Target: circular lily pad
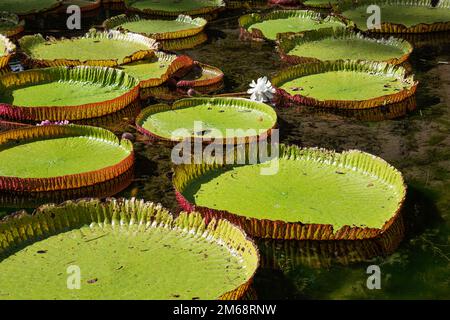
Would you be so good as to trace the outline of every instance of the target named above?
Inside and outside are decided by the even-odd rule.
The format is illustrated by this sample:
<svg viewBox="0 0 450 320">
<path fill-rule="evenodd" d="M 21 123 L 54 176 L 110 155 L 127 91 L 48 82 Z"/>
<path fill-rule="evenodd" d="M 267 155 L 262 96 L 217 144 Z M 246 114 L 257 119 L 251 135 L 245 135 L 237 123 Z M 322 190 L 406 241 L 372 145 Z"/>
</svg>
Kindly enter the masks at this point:
<svg viewBox="0 0 450 320">
<path fill-rule="evenodd" d="M 72 125 L 50 125 L 46 126 L 27 127 L 8 131 L 0 133 L 0 158 L 2 165 L 0 169 L 0 191 L 27 192 L 40 192 L 72 189 L 95 185 L 118 177 L 132 168 L 134 160 L 133 148 L 132 143 L 128 140 L 119 141 L 113 133 L 107 130 L 95 127 Z"/>
<path fill-rule="evenodd" d="M 349 6 L 342 9 L 342 15 L 353 21 L 360 30 L 372 32 L 387 33 L 421 33 L 441 31 L 446 31 L 450 30 L 450 0 L 440 0 L 437 5 L 433 6 L 431 0 L 416 0 L 412 1 L 404 0 L 396 0 L 392 1 L 358 2 L 357 7 Z M 367 20 L 371 14 L 366 12 L 368 5 L 377 4 L 381 10 L 381 29 L 374 28 L 370 29 L 367 28 Z"/>
<path fill-rule="evenodd" d="M 241 30 L 241 35 L 244 39 L 248 36 L 254 39 L 263 39 L 276 40 L 278 34 L 294 32 L 294 33 L 303 32 L 325 28 L 341 28 L 346 26 L 342 19 L 334 16 L 328 16 L 323 18 L 321 14 L 313 11 L 301 10 L 280 10 L 278 11 L 274 11 L 264 15 L 255 13 L 240 17 L 239 22 Z"/>
<path fill-rule="evenodd" d="M 205 87 L 215 85 L 223 82 L 224 74 L 221 70 L 215 67 L 201 63 L 195 61 L 194 67 L 190 71 L 190 72 L 177 82 L 177 86 L 183 88 L 188 88 Z"/>
<path fill-rule="evenodd" d="M 376 238 L 388 230 L 399 217 L 399 212 L 405 199 L 406 188 L 401 174 L 382 159 L 360 151 L 348 151 L 341 153 L 319 149 L 302 149 L 295 146 L 280 145 L 279 156 L 258 164 L 235 165 L 205 164 L 180 165 L 175 167 L 174 182 L 180 204 L 187 210 L 197 210 L 209 218 L 213 216 L 223 217 L 241 226 L 251 235 L 264 238 L 307 240 L 350 240 Z M 271 174 L 262 174 L 262 169 L 270 169 Z"/>
<path fill-rule="evenodd" d="M 259 263 L 259 256 L 257 247 L 239 228 L 224 220 L 213 220 L 206 223 L 198 213 L 188 214 L 182 213 L 176 218 L 161 206 L 148 202 L 133 200 L 110 200 L 103 202 L 96 200 L 67 201 L 61 205 L 46 205 L 41 207 L 32 215 L 23 214 L 0 223 L 0 294 L 3 299 L 143 299 L 185 300 L 240 299 L 247 293 Z M 80 289 L 68 290 L 68 274 L 76 275 L 77 269 L 80 273 Z"/>
<path fill-rule="evenodd" d="M 388 39 L 377 39 L 365 37 L 364 35 L 351 32 L 344 29 L 320 29 L 322 30 L 312 31 L 304 35 L 291 34 L 281 35 L 278 40 L 278 50 L 283 60 L 289 63 L 295 64 L 322 61 L 345 60 L 357 60 L 382 61 L 394 64 L 400 64 L 407 60 L 413 49 L 409 43 L 403 40 L 391 37 Z"/>
<path fill-rule="evenodd" d="M 166 101 L 172 101 L 180 99 L 187 97 L 185 93 L 184 94 L 173 88 L 173 86 L 168 84 L 164 84 L 156 87 L 150 87 L 140 90 L 140 96 L 141 100 L 145 100 L 150 99 L 161 101 L 161 100 Z"/>
<path fill-rule="evenodd" d="M 188 15 L 197 15 L 208 14 L 216 12 L 226 6 L 224 0 L 188 0 L 166 1 L 142 0 L 125 0 L 125 3 L 128 9 L 153 15 L 172 16 L 177 16 L 181 14 Z"/>
<path fill-rule="evenodd" d="M 171 77 L 184 69 L 190 70 L 194 63 L 192 59 L 187 56 L 179 56 L 157 52 L 153 59 L 148 59 L 135 62 L 121 66 L 121 68 L 128 74 L 134 77 L 140 81 L 140 87 L 143 88 L 158 86 L 164 83 Z"/>
<path fill-rule="evenodd" d="M 25 36 L 18 41 L 22 49 L 28 56 L 32 64 L 38 67 L 53 66 L 73 66 L 80 65 L 103 66 L 113 67 L 153 56 L 157 46 L 155 40 L 133 33 L 123 33 L 113 30 L 106 32 L 100 32 L 92 30 L 82 37 L 67 39 L 60 39 L 50 38 L 47 40 L 40 34 L 29 36 Z"/>
<path fill-rule="evenodd" d="M 0 12 L 0 34 L 1 34 L 7 37 L 12 37 L 17 35 L 23 31 L 24 30 L 25 22 L 24 20 L 20 20 L 18 16 L 12 13 L 6 12 L 2 11 L 4 12 Z"/>
<path fill-rule="evenodd" d="M 292 102 L 296 104 L 321 107 L 352 109 L 372 108 L 403 101 L 415 94 L 417 84 L 412 76 L 406 76 L 404 68 L 381 62 L 349 61 L 339 60 L 297 65 L 283 70 L 271 80 L 276 89 L 276 94 L 278 106 L 286 102 Z"/>
<path fill-rule="evenodd" d="M 322 240 L 304 240 L 300 241 L 294 240 L 266 239 L 255 239 L 261 254 L 261 267 L 289 271 L 307 268 L 329 268 L 338 265 L 346 266 L 357 263 L 366 262 L 376 257 L 392 255 L 400 244 L 404 234 L 405 227 L 401 215 L 389 229 L 380 236 L 375 239 L 347 240 L 334 241 Z"/>
<path fill-rule="evenodd" d="M 2 0 L 0 3 L 0 11 L 4 11 L 14 13 L 18 15 L 27 15 L 39 13 L 47 11 L 56 8 L 62 4 L 62 0 Z"/>
<path fill-rule="evenodd" d="M 35 192 L 17 191 L 0 191 L 0 208 L 4 208 L 13 209 L 11 208 L 23 209 L 27 208 L 34 209 L 41 205 L 51 203 L 59 203 L 70 200 L 95 197 L 101 199 L 111 197 L 126 189 L 133 182 L 133 170 L 129 170 L 117 177 L 107 181 L 93 185 L 72 189 Z"/>
<path fill-rule="evenodd" d="M 15 53 L 16 47 L 9 39 L 4 36 L 0 34 L 0 69 L 5 68 L 8 64 L 12 55 Z"/>
<path fill-rule="evenodd" d="M 119 69 L 81 66 L 71 68 L 63 67 L 36 69 L 15 73 L 11 73 L 0 77 L 0 115 L 10 119 L 21 120 L 50 120 L 55 121 L 84 119 L 98 117 L 118 111 L 129 105 L 139 97 L 139 84 L 137 80 Z"/>
<path fill-rule="evenodd" d="M 187 138 L 200 139 L 221 139 L 231 143 L 239 139 L 246 141 L 265 137 L 276 124 L 277 118 L 275 111 L 269 105 L 245 99 L 233 98 L 191 98 L 176 101 L 172 106 L 164 105 L 149 106 L 138 116 L 136 121 L 139 131 L 149 136 L 172 141 L 180 141 Z M 226 130 L 236 130 L 231 134 Z"/>
<path fill-rule="evenodd" d="M 138 16 L 128 17 L 125 14 L 113 17 L 105 21 L 102 25 L 107 29 L 118 29 L 136 33 L 158 40 L 165 40 L 183 38 L 193 36 L 203 31 L 207 23 L 206 19 L 198 18 L 193 19 L 189 16 L 181 15 L 174 20 L 163 20 L 142 18 Z"/>
</svg>

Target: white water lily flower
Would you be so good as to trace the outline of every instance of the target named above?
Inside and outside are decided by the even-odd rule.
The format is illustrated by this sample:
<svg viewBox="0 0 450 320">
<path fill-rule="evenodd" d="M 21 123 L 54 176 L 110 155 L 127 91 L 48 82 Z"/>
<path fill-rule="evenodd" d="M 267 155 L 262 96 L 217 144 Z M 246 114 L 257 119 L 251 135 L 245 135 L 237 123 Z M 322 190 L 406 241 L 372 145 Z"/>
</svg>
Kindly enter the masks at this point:
<svg viewBox="0 0 450 320">
<path fill-rule="evenodd" d="M 247 93 L 251 94 L 251 95 L 250 99 L 256 101 L 260 102 L 264 102 L 271 101 L 276 90 L 275 89 L 272 85 L 271 83 L 266 76 L 259 78 L 255 83 L 254 79 L 250 84 L 251 89 L 248 89 Z"/>
</svg>

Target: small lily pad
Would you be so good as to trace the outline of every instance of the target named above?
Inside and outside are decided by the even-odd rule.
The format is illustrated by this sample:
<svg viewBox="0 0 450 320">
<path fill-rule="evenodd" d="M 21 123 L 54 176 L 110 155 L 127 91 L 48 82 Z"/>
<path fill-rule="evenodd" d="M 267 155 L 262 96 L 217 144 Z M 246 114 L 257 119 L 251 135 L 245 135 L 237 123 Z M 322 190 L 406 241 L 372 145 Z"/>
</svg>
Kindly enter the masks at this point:
<svg viewBox="0 0 450 320">
<path fill-rule="evenodd" d="M 15 53 L 16 47 L 9 39 L 4 36 L 0 34 L 0 69 L 4 68 L 9 65 L 8 64 L 13 54 Z"/>
<path fill-rule="evenodd" d="M 2 0 L 0 3 L 0 11 L 4 11 L 14 13 L 21 16 L 24 15 L 28 15 L 40 13 L 56 8 L 62 4 L 62 0 Z"/>
</svg>

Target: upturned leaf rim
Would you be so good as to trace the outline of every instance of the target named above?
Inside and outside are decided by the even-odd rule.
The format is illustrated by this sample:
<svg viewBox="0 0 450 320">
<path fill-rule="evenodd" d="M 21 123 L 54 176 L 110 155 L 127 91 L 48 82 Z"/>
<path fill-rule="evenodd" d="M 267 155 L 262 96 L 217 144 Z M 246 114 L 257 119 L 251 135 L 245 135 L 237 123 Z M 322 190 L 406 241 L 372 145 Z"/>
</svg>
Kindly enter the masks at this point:
<svg viewBox="0 0 450 320">
<path fill-rule="evenodd" d="M 214 219 L 206 220 L 197 212 L 190 213 L 182 212 L 176 217 L 166 209 L 159 204 L 135 199 L 118 199 L 110 198 L 103 201 L 96 199 L 89 198 L 87 199 L 72 200 L 59 204 L 46 204 L 36 209 L 31 215 L 23 211 L 15 214 L 0 221 L 0 254 L 7 256 L 13 250 L 66 231 L 80 228 L 84 226 L 99 226 L 110 225 L 114 228 L 127 228 L 134 226 L 137 231 L 144 231 L 150 228 L 161 228 L 161 230 L 179 230 L 182 236 L 191 237 L 208 238 L 212 245 L 225 246 L 231 254 L 238 255 L 246 267 L 250 269 L 245 280 L 232 290 L 221 294 L 217 299 L 224 300 L 239 300 L 249 291 L 260 260 L 259 251 L 256 245 L 245 233 L 242 229 L 223 219 Z"/>
</svg>

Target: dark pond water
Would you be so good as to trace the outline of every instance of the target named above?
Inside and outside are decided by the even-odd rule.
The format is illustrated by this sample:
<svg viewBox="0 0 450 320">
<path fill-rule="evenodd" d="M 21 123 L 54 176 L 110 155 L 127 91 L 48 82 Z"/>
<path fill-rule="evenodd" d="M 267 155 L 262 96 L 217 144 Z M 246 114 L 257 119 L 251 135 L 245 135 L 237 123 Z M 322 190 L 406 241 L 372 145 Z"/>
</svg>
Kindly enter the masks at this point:
<svg viewBox="0 0 450 320">
<path fill-rule="evenodd" d="M 278 110 L 282 142 L 306 146 L 315 146 L 339 150 L 350 149 L 359 149 L 384 158 L 404 173 L 409 189 L 404 213 L 407 227 L 406 235 L 397 251 L 391 255 L 347 264 L 333 255 L 317 260 L 322 251 L 313 244 L 297 244 L 289 251 L 285 244 L 264 242 L 270 249 L 264 258 L 265 263 L 256 276 L 254 287 L 259 298 L 294 299 L 348 299 L 371 298 L 377 299 L 412 298 L 450 298 L 450 95 L 450 34 L 439 36 L 439 41 L 432 42 L 421 39 L 410 60 L 412 71 L 420 82 L 417 98 L 417 109 L 398 119 L 372 122 L 359 120 L 349 116 L 314 112 L 301 108 Z M 222 92 L 237 92 L 246 90 L 250 81 L 264 75 L 269 76 L 282 67 L 274 48 L 268 44 L 240 42 L 237 19 L 240 15 L 249 10 L 235 10 L 222 13 L 207 29 L 208 40 L 205 44 L 183 52 L 200 61 L 220 68 L 226 73 L 225 86 Z M 136 135 L 137 166 L 134 180 L 131 186 L 116 196 L 128 197 L 132 196 L 161 203 L 174 211 L 178 210 L 171 182 L 170 147 L 160 144 L 151 144 L 144 138 L 136 133 L 132 125 L 123 122 L 110 128 L 120 134 L 125 130 Z M 29 33 L 41 32 L 47 35 L 62 35 L 69 36 L 83 33 L 92 26 L 100 25 L 104 18 L 119 13 L 107 8 L 83 15 L 83 31 L 68 34 L 64 17 L 52 15 L 28 22 Z M 373 264 L 379 265 L 382 273 L 382 290 L 370 290 L 366 288 L 367 267 Z M 4 215 L 12 210 L 1 209 Z"/>
</svg>

